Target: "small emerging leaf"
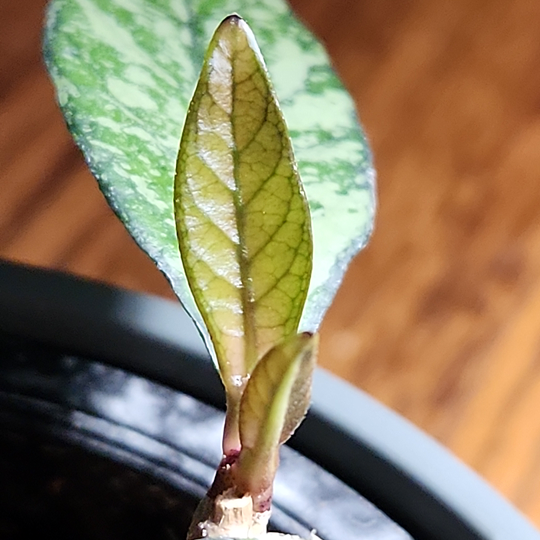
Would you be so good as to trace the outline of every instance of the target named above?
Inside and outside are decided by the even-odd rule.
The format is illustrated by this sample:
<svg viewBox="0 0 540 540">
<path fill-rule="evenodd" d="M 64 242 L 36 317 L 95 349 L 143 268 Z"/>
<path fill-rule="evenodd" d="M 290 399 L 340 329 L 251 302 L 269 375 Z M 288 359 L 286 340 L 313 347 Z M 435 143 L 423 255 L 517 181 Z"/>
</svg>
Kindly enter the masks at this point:
<svg viewBox="0 0 540 540">
<path fill-rule="evenodd" d="M 221 373 L 232 409 L 239 398 L 245 381 L 261 356 L 278 342 L 297 331 L 309 284 L 312 260 L 312 245 L 309 211 L 296 168 L 286 127 L 255 39 L 247 24 L 239 16 L 229 16 L 218 28 L 210 44 L 185 124 L 177 164 L 175 191 L 176 226 L 184 268 L 194 298 L 210 333 Z"/>
<path fill-rule="evenodd" d="M 279 445 L 289 438 L 305 416 L 309 405 L 312 374 L 315 366 L 318 335 L 303 333 L 288 338 L 269 351 L 258 363 L 247 384 L 241 401 L 239 423 L 242 448 L 238 463 L 238 477 L 249 492 L 256 494 L 271 486 L 277 465 Z"/>
</svg>

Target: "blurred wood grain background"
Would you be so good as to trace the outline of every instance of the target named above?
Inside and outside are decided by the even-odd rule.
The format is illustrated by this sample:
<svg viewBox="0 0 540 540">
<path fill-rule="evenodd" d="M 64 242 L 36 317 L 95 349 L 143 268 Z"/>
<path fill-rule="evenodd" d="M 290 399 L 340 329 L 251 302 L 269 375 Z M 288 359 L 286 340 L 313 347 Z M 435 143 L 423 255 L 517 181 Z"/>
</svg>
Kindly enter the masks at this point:
<svg viewBox="0 0 540 540">
<path fill-rule="evenodd" d="M 321 364 L 359 386 L 430 433 L 480 473 L 540 527 L 540 3 L 527 0 L 438 0 L 293 0 L 292 5 L 326 43 L 342 79 L 352 93 L 372 145 L 378 170 L 380 205 L 375 233 L 369 247 L 355 260 L 323 328 Z M 138 249 L 109 210 L 66 131 L 40 58 L 40 34 L 45 0 L 0 0 L 0 257 L 72 272 L 134 289 L 173 297 L 164 279 Z"/>
</svg>

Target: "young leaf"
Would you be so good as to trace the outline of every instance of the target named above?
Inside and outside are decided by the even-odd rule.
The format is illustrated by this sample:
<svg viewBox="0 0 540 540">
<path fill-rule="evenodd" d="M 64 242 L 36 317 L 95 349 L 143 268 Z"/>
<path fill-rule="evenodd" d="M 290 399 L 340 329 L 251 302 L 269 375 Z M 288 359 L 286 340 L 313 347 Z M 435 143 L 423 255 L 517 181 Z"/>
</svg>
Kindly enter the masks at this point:
<svg viewBox="0 0 540 540">
<path fill-rule="evenodd" d="M 334 74 L 322 47 L 294 17 L 283 0 L 53 0 L 49 4 L 45 35 L 45 61 L 56 87 L 58 99 L 69 127 L 107 199 L 134 238 L 166 275 L 184 306 L 197 323 L 212 353 L 212 345 L 199 312 L 190 293 L 179 256 L 174 219 L 172 179 L 183 122 L 210 36 L 224 15 L 237 11 L 249 21 L 262 49 L 287 122 L 311 211 L 314 246 L 313 271 L 300 329 L 314 331 L 332 300 L 350 259 L 364 245 L 371 230 L 375 205 L 373 173 L 367 142 L 355 118 L 354 105 Z"/>
<path fill-rule="evenodd" d="M 306 333 L 302 333 L 290 337 L 274 347 L 257 364 L 247 384 L 241 401 L 239 423 L 242 448 L 237 464 L 235 473 L 238 483 L 250 493 L 259 496 L 271 487 L 277 465 L 279 445 L 288 439 L 305 416 L 309 405 L 312 374 L 315 366 L 318 336 Z"/>
<path fill-rule="evenodd" d="M 307 292 L 311 272 L 312 248 L 309 211 L 295 166 L 289 136 L 254 36 L 245 22 L 237 16 L 229 16 L 218 28 L 210 44 L 198 84 L 188 112 L 178 156 L 175 190 L 176 225 L 183 264 L 193 295 L 211 336 L 228 396 L 242 390 L 240 382 L 247 377 L 261 356 L 276 343 L 296 332 Z"/>
</svg>

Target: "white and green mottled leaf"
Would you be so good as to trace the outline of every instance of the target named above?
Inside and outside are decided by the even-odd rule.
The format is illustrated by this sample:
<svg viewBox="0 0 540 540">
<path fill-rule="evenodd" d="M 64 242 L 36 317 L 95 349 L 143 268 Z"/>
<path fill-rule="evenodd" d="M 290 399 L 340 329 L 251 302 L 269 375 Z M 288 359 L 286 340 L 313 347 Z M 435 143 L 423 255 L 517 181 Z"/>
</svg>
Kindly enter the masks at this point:
<svg viewBox="0 0 540 540">
<path fill-rule="evenodd" d="M 173 209 L 173 182 L 176 157 L 186 111 L 203 61 L 205 49 L 215 27 L 228 13 L 237 12 L 247 20 L 258 39 L 286 119 L 311 211 L 314 248 L 312 277 L 300 328 L 311 331 L 317 328 L 338 287 L 349 261 L 365 243 L 371 231 L 374 211 L 374 181 L 368 146 L 356 119 L 353 103 L 338 81 L 321 46 L 294 17 L 283 0 L 67 0 L 52 0 L 49 6 L 45 37 L 45 60 L 57 90 L 58 99 L 69 127 L 107 199 L 134 238 L 164 272 L 184 306 L 197 323 L 212 352 L 210 340 L 187 284 L 178 252 Z"/>
</svg>

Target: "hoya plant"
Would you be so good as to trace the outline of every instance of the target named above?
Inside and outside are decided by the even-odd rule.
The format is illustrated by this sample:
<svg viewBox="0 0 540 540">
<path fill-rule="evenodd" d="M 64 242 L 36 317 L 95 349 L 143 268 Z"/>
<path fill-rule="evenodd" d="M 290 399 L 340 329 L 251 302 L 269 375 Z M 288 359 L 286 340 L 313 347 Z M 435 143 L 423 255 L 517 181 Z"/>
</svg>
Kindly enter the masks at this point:
<svg viewBox="0 0 540 540">
<path fill-rule="evenodd" d="M 229 6 L 229 1 L 131 0 L 53 0 L 49 9 L 44 53 L 67 122 L 109 202 L 134 238 L 165 274 L 185 308 L 197 324 L 224 383 L 227 404 L 222 447 L 223 456 L 210 489 L 196 511 L 187 538 L 254 538 L 266 535 L 280 446 L 290 437 L 307 412 L 317 348 L 317 329 L 352 256 L 363 246 L 371 229 L 374 205 L 372 172 L 366 142 L 356 121 L 352 103 L 336 79 L 320 46 L 279 0 L 234 4 L 244 8 L 263 40 L 276 90 L 251 28 L 238 14 L 229 15 L 219 24 L 205 52 L 208 30 Z"/>
</svg>

